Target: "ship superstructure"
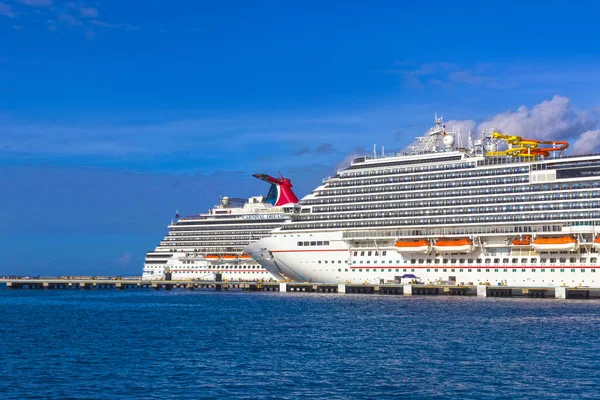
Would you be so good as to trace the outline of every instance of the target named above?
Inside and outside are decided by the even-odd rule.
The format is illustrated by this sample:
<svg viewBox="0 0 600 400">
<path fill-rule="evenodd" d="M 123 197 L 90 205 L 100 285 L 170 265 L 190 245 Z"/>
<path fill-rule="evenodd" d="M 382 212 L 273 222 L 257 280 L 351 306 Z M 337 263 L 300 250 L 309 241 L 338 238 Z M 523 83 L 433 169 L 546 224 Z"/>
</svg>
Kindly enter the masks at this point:
<svg viewBox="0 0 600 400">
<path fill-rule="evenodd" d="M 275 228 L 280 227 L 294 209 L 298 200 L 293 192 L 291 181 L 283 176 L 280 179 L 258 173 L 255 177 L 270 183 L 271 187 L 266 197 L 258 196 L 242 199 L 222 197 L 217 205 L 206 213 L 181 218 L 176 214 L 177 219 L 168 226 L 168 233 L 155 249 L 147 253 L 142 278 L 151 280 L 156 279 L 188 280 L 193 279 L 214 280 L 219 273 L 221 279 L 230 281 L 269 280 L 278 279 L 282 276 L 272 274 L 243 252 L 243 248 L 250 243 L 266 236 Z"/>
<path fill-rule="evenodd" d="M 279 272 L 288 279 L 321 282 L 375 283 L 416 279 L 423 282 L 453 282 L 457 284 L 477 284 L 537 286 L 588 285 L 600 283 L 598 252 L 600 248 L 600 155 L 563 155 L 568 143 L 561 141 L 536 141 L 491 130 L 485 131 L 481 139 L 462 146 L 459 132 L 448 131 L 440 118 L 436 118 L 434 127 L 406 153 L 360 157 L 301 200 L 299 210 L 269 237 L 254 243 L 246 248 L 247 253 L 272 272 Z"/>
</svg>

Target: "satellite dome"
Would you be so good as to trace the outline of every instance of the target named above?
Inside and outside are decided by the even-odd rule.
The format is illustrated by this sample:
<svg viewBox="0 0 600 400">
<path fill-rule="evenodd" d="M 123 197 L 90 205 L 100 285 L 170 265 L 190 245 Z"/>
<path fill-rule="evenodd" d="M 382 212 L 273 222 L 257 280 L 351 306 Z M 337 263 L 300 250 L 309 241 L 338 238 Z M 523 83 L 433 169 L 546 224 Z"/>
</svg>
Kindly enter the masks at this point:
<svg viewBox="0 0 600 400">
<path fill-rule="evenodd" d="M 223 196 L 225 197 L 222 197 L 221 201 L 222 205 L 227 206 L 229 203 L 229 198 L 227 196 Z"/>
<path fill-rule="evenodd" d="M 446 135 L 443 139 L 443 142 L 446 147 L 449 148 L 453 147 L 455 140 L 454 136 L 450 135 Z"/>
</svg>

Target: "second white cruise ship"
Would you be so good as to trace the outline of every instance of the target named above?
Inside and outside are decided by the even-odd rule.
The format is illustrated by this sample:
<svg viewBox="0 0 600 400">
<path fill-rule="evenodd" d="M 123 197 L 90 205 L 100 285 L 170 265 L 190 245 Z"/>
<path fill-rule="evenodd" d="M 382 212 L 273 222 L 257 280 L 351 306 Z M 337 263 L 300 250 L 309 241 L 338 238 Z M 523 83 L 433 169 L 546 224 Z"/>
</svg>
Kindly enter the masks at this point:
<svg viewBox="0 0 600 400">
<path fill-rule="evenodd" d="M 143 271 L 142 279 L 147 280 L 169 279 L 176 280 L 213 280 L 217 278 L 230 281 L 273 280 L 282 278 L 278 273 L 272 274 L 242 251 L 245 245 L 266 236 L 274 229 L 282 225 L 288 216 L 294 209 L 298 200 L 293 191 L 291 181 L 283 176 L 279 179 L 263 174 L 255 174 L 254 177 L 272 184 L 266 197 L 257 196 L 247 199 L 221 198 L 220 203 L 206 213 L 181 218 L 177 212 L 175 221 L 168 226 L 168 233 L 155 249 L 147 253 Z"/>
<path fill-rule="evenodd" d="M 456 132 L 447 131 L 441 119 L 436 118 L 435 126 L 407 153 L 356 158 L 349 167 L 339 171 L 301 200 L 299 209 L 292 218 L 270 236 L 249 245 L 245 251 L 267 269 L 292 280 L 322 282 L 382 283 L 391 281 L 416 280 L 426 283 L 480 284 L 526 286 L 597 285 L 600 281 L 598 254 L 600 247 L 600 154 L 564 156 L 567 142 L 530 140 L 490 130 L 485 132 L 481 139 L 463 146 Z"/>
</svg>

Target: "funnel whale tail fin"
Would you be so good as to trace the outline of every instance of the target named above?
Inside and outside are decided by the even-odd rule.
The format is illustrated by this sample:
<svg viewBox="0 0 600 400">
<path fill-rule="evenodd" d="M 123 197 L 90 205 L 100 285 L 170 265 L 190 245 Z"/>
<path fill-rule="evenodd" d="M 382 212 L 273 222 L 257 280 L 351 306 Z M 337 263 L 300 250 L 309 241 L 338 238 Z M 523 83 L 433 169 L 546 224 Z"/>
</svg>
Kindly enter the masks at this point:
<svg viewBox="0 0 600 400">
<path fill-rule="evenodd" d="M 292 189 L 293 186 L 290 179 L 286 178 L 281 175 L 281 178 L 277 178 L 264 174 L 254 174 L 253 176 L 258 179 L 262 180 L 271 184 L 271 186 L 265 202 L 269 202 L 275 206 L 281 206 L 290 203 L 297 203 L 298 199 Z"/>
</svg>

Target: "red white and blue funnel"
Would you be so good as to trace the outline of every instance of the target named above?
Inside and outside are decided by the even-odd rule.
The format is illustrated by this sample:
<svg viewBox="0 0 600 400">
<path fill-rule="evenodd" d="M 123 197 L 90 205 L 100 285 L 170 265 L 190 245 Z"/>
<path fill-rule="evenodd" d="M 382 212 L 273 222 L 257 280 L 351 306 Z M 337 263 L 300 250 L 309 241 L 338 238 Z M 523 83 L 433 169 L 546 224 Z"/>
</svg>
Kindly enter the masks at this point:
<svg viewBox="0 0 600 400">
<path fill-rule="evenodd" d="M 278 179 L 265 174 L 254 174 L 253 176 L 266 182 L 271 183 L 271 187 L 265 200 L 265 201 L 274 205 L 275 206 L 281 206 L 290 203 L 297 203 L 298 199 L 292 189 L 292 185 L 291 180 L 282 176 Z"/>
</svg>

